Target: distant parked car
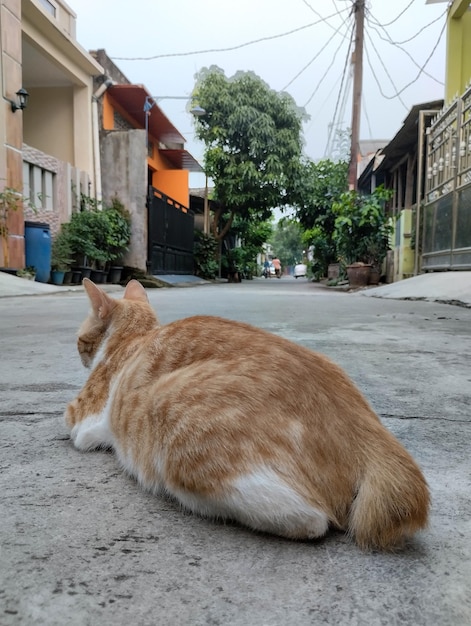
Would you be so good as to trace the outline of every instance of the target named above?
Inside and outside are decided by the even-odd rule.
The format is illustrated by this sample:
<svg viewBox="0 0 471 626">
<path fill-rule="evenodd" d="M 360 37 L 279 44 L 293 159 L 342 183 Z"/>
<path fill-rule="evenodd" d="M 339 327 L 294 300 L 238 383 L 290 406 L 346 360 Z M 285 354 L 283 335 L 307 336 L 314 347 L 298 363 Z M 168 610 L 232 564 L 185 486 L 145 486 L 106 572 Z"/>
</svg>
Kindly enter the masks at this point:
<svg viewBox="0 0 471 626">
<path fill-rule="evenodd" d="M 307 266 L 304 264 L 296 264 L 294 270 L 294 276 L 297 280 L 298 277 L 306 277 L 307 275 Z"/>
</svg>

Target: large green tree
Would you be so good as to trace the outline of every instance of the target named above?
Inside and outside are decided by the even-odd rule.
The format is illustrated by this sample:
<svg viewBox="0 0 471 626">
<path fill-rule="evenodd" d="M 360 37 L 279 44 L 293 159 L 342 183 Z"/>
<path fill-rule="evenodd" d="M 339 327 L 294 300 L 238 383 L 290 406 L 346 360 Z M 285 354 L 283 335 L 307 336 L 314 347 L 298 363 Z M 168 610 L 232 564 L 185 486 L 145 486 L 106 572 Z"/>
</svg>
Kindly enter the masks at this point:
<svg viewBox="0 0 471 626">
<path fill-rule="evenodd" d="M 191 104 L 203 107 L 207 114 L 196 119 L 196 136 L 205 143 L 205 171 L 214 183 L 214 198 L 221 205 L 214 213 L 213 235 L 222 240 L 228 232 L 236 214 L 243 220 L 265 220 L 269 218 L 273 209 L 292 204 L 297 194 L 301 172 L 302 137 L 301 128 L 305 113 L 295 103 L 289 94 L 275 92 L 260 78 L 251 72 L 238 72 L 233 77 L 227 78 L 222 69 L 214 66 L 202 69 L 197 75 Z"/>
</svg>

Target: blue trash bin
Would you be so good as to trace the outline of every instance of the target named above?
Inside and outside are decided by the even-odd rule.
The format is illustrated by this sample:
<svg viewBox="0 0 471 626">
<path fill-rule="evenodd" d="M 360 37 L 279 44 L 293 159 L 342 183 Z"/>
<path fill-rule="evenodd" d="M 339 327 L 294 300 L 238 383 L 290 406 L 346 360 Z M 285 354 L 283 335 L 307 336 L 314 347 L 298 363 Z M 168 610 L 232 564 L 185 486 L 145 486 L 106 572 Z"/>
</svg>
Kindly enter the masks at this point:
<svg viewBox="0 0 471 626">
<path fill-rule="evenodd" d="M 36 268 L 36 281 L 46 283 L 49 281 L 51 269 L 51 241 L 50 228 L 49 224 L 36 222 L 25 221 L 25 262 L 27 267 L 32 266 Z"/>
</svg>

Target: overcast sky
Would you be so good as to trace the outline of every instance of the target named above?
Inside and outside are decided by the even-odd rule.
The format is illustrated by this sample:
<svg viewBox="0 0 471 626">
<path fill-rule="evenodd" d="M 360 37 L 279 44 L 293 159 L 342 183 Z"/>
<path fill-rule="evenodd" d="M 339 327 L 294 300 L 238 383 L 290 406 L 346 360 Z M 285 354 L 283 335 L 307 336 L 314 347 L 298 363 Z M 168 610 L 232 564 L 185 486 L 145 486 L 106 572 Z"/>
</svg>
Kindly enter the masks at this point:
<svg viewBox="0 0 471 626">
<path fill-rule="evenodd" d="M 154 96 L 189 96 L 194 86 L 194 75 L 203 67 L 219 65 L 229 77 L 239 70 L 256 72 L 272 89 L 289 91 L 299 106 L 304 106 L 311 119 L 304 124 L 305 152 L 312 159 L 324 158 L 335 110 L 343 111 L 342 128 L 350 127 L 351 109 L 351 91 L 339 97 L 349 44 L 352 0 L 183 0 L 160 1 L 152 0 L 135 0 L 128 2 L 112 0 L 67 0 L 77 15 L 77 40 L 86 50 L 103 48 L 132 82 L 144 84 Z M 444 97 L 445 37 L 444 31 L 446 3 L 426 5 L 424 0 L 367 0 L 361 139 L 389 139 L 395 136 L 412 105 Z M 184 100 L 164 100 L 159 105 L 187 140 L 186 148 L 202 163 L 203 145 L 195 140 L 191 116 L 186 112 Z M 197 52 L 215 50 L 181 56 L 165 56 L 149 60 L 123 60 L 118 57 L 134 58 Z M 417 76 L 436 45 L 437 46 L 423 73 Z M 199 176 L 192 176 L 191 186 L 202 184 Z M 248 46 L 243 44 L 265 38 L 271 38 Z M 391 39 L 395 45 L 383 40 Z"/>
</svg>

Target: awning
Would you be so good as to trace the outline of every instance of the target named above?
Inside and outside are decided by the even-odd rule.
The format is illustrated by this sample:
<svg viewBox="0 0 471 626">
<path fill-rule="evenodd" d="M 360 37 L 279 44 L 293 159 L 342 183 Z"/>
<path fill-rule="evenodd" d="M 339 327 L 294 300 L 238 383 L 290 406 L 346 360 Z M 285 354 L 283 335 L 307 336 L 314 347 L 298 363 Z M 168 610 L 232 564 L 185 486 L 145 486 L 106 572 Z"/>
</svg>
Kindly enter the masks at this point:
<svg viewBox="0 0 471 626">
<path fill-rule="evenodd" d="M 160 149 L 159 151 L 161 155 L 171 163 L 177 169 L 181 169 L 196 172 L 203 172 L 204 170 L 197 160 L 187 151 L 183 149 Z"/>
<path fill-rule="evenodd" d="M 119 105 L 122 109 L 136 121 L 137 127 L 145 128 L 145 119 L 144 106 L 147 97 L 151 96 L 143 85 L 124 84 L 109 86 L 108 93 Z M 150 111 L 148 117 L 148 129 L 150 135 L 159 141 L 165 144 L 185 144 L 185 139 L 170 121 L 156 103 Z"/>
</svg>

